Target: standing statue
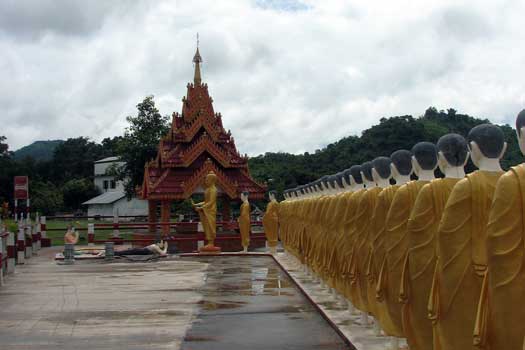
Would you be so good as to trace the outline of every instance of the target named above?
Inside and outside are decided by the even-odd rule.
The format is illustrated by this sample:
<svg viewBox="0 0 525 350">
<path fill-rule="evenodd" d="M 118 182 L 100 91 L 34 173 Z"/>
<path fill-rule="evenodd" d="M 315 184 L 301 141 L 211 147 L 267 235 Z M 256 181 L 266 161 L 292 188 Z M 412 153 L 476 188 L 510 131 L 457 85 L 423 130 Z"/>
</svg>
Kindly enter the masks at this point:
<svg viewBox="0 0 525 350">
<path fill-rule="evenodd" d="M 524 263 L 525 249 L 524 239 L 525 235 L 525 163 L 513 167 L 498 180 L 496 187 L 488 221 L 487 236 L 488 272 L 485 278 L 475 329 L 474 340 L 480 349 L 521 349 L 525 332 L 524 322 L 525 312 L 521 305 L 525 294 L 525 272 L 523 268 Z M 525 109 L 519 113 L 516 122 L 516 126 L 519 148 L 525 155 Z"/>
<path fill-rule="evenodd" d="M 198 212 L 205 234 L 207 242 L 206 246 L 203 247 L 199 250 L 207 252 L 216 252 L 220 251 L 220 248 L 215 246 L 214 243 L 216 236 L 216 224 L 217 202 L 217 189 L 215 185 L 217 180 L 216 174 L 211 170 L 206 176 L 205 181 L 204 201 L 199 203 L 192 203 L 193 208 Z"/>
<path fill-rule="evenodd" d="M 436 236 L 439 224 L 448 198 L 455 184 L 465 177 L 464 166 L 468 159 L 468 148 L 466 140 L 458 134 L 448 134 L 441 137 L 437 143 L 439 153 L 438 165 L 445 178 L 436 179 L 425 185 L 421 190 L 418 195 L 407 225 L 409 246 L 407 261 L 404 267 L 401 293 L 400 297 L 403 303 L 403 327 L 409 346 L 411 350 L 433 350 L 433 333 L 432 324 L 427 315 L 428 302 L 436 260 Z"/>
<path fill-rule="evenodd" d="M 434 144 L 427 142 L 419 142 L 412 149 L 412 168 L 419 180 L 410 181 L 399 187 L 394 196 L 385 223 L 385 237 L 384 241 L 385 257 L 378 280 L 378 292 L 380 297 L 384 302 L 390 319 L 399 332 L 395 337 L 405 337 L 402 320 L 402 306 L 399 301 L 401 279 L 409 242 L 407 227 L 411 211 L 415 203 L 418 193 L 423 186 L 434 179 L 434 171 L 438 164 L 438 150 Z M 393 162 L 395 172 L 399 171 Z"/>
<path fill-rule="evenodd" d="M 429 299 L 429 315 L 434 323 L 433 337 L 434 341 L 434 350 L 463 350 L 474 349 L 473 336 L 476 314 L 484 276 L 487 268 L 487 224 L 496 183 L 503 173 L 499 162 L 505 151 L 506 144 L 503 132 L 499 127 L 489 124 L 483 124 L 475 127 L 469 132 L 468 137 L 472 161 L 479 169 L 458 182 L 452 190 L 444 210 L 437 234 L 437 261 L 432 288 Z"/>
<path fill-rule="evenodd" d="M 266 211 L 263 217 L 263 225 L 265 232 L 269 248 L 271 253 L 273 254 L 276 252 L 276 248 L 278 241 L 278 207 L 279 205 L 275 198 L 276 192 L 271 190 L 269 193 L 269 202 L 267 206 Z"/>
<path fill-rule="evenodd" d="M 240 214 L 238 220 L 241 238 L 241 244 L 243 248 L 243 252 L 248 252 L 248 248 L 250 243 L 250 233 L 251 227 L 250 212 L 251 214 L 250 204 L 248 200 L 249 192 L 245 191 L 241 193 L 241 197 L 242 203 L 240 209 Z"/>
</svg>

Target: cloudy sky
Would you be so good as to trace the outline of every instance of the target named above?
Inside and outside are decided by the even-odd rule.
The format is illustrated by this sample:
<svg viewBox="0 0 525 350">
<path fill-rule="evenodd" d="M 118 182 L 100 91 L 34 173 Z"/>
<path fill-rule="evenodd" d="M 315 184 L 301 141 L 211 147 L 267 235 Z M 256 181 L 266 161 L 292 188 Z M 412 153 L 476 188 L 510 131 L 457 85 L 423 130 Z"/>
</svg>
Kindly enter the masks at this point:
<svg viewBox="0 0 525 350">
<path fill-rule="evenodd" d="M 383 117 L 404 114 L 421 115 L 429 105 L 444 109 L 452 107 L 461 112 L 486 118 L 498 123 L 512 123 L 514 117 L 525 105 L 525 32 L 523 28 L 524 1 L 399 0 L 395 1 L 291 0 L 213 0 L 169 1 L 2 0 L 0 6 L 0 135 L 6 135 L 12 150 L 38 140 L 88 136 L 95 140 L 122 134 L 126 116 L 134 113 L 136 104 L 152 93 L 161 112 L 166 115 L 181 109 L 181 99 L 193 74 L 192 59 L 196 45 L 195 34 L 200 33 L 200 51 L 204 60 L 202 69 L 203 81 L 208 83 L 216 111 L 222 113 L 225 127 L 231 129 L 241 152 L 254 155 L 269 151 L 301 152 L 314 150 L 347 135 L 359 133 Z"/>
</svg>

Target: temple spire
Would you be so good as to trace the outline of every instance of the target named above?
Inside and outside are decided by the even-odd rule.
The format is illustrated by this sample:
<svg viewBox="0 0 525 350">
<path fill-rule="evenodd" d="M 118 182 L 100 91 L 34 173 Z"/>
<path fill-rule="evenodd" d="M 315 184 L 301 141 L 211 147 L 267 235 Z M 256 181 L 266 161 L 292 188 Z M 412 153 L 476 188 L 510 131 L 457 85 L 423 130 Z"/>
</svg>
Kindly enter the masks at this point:
<svg viewBox="0 0 525 350">
<path fill-rule="evenodd" d="M 200 64 L 202 61 L 202 59 L 199 52 L 199 37 L 197 32 L 197 47 L 196 52 L 193 58 L 193 62 L 195 63 L 194 82 L 195 87 L 201 83 L 201 79 Z"/>
</svg>

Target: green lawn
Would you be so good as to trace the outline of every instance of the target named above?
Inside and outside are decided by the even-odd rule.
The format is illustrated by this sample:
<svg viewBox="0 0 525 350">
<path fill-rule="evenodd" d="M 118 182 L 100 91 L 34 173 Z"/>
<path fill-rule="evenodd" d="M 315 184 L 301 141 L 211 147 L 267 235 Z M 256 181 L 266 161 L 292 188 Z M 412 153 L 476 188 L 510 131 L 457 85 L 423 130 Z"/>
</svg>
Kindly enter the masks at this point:
<svg viewBox="0 0 525 350">
<path fill-rule="evenodd" d="M 64 237 L 68 225 L 74 225 L 80 233 L 79 245 L 87 245 L 87 228 L 88 220 L 84 219 L 78 220 L 73 219 L 71 220 L 47 220 L 46 224 L 47 232 L 47 237 L 50 238 L 53 246 L 58 245 L 64 245 Z M 95 234 L 95 239 L 106 239 L 112 235 L 112 228 L 107 229 L 96 229 Z M 9 231 L 13 232 L 17 232 L 17 224 L 12 220 L 5 220 Z M 120 230 L 120 235 L 122 238 L 129 239 L 131 238 L 131 231 Z M 112 223 L 109 221 L 89 221 L 95 223 Z M 50 230 L 52 229 L 62 229 L 58 231 Z"/>
</svg>

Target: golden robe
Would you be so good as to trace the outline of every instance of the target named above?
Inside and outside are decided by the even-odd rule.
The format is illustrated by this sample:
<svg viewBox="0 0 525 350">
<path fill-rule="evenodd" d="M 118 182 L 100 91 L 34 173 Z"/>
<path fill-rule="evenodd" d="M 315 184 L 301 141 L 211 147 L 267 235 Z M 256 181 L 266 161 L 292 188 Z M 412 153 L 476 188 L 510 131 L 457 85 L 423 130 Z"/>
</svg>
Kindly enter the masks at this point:
<svg viewBox="0 0 525 350">
<path fill-rule="evenodd" d="M 404 333 L 402 323 L 402 304 L 400 303 L 399 296 L 403 266 L 408 249 L 408 240 L 407 223 L 419 191 L 429 181 L 411 181 L 399 187 L 396 192 L 393 199 L 386 219 L 384 244 L 386 253 L 378 278 L 377 289 L 378 296 L 385 305 L 391 322 L 392 329 L 390 330 L 395 337 L 404 337 Z"/>
<path fill-rule="evenodd" d="M 385 236 L 385 227 L 387 215 L 396 191 L 401 186 L 393 185 L 384 189 L 378 195 L 372 218 L 372 231 L 373 235 L 372 240 L 372 259 L 370 260 L 369 273 L 373 278 L 369 279 L 370 282 L 375 283 L 372 290 L 373 294 L 376 299 L 376 318 L 384 332 L 390 336 L 395 335 L 395 329 L 389 317 L 387 307 L 383 299 L 377 297 L 377 284 L 382 262 L 384 261 L 386 252 L 384 244 Z"/>
<path fill-rule="evenodd" d="M 341 221 L 338 226 L 337 233 L 333 244 L 335 248 L 330 258 L 329 267 L 333 274 L 334 284 L 335 288 L 349 299 L 351 298 L 346 289 L 348 278 L 346 267 L 350 264 L 346 263 L 350 255 L 348 251 L 348 247 L 350 220 L 353 216 L 354 203 L 351 199 L 355 192 L 345 192 L 341 197 L 338 206 L 339 210 L 341 210 Z"/>
<path fill-rule="evenodd" d="M 199 211 L 199 216 L 202 223 L 206 238 L 208 242 L 214 242 L 216 235 L 216 224 L 217 202 L 217 190 L 214 184 L 205 189 L 204 196 L 204 201 L 201 207 L 203 211 Z"/>
<path fill-rule="evenodd" d="M 346 297 L 351 300 L 352 304 L 357 308 L 364 311 L 366 310 L 366 301 L 362 299 L 359 283 L 357 265 L 357 242 L 357 237 L 355 233 L 357 228 L 356 221 L 358 204 L 366 191 L 365 189 L 361 189 L 353 193 L 347 204 L 349 213 L 348 221 L 345 228 L 346 232 L 342 247 L 342 265 L 343 275 L 342 288 Z"/>
<path fill-rule="evenodd" d="M 374 234 L 371 232 L 372 224 L 372 218 L 378 194 L 383 190 L 379 187 L 373 187 L 366 190 L 360 200 L 358 205 L 354 223 L 355 229 L 356 242 L 354 246 L 354 260 L 356 263 L 354 272 L 356 275 L 356 288 L 359 288 L 363 305 L 362 311 L 369 312 L 375 315 L 375 286 L 374 284 L 375 276 L 371 275 L 369 270 L 371 256 L 372 238 Z"/>
<path fill-rule="evenodd" d="M 241 238 L 241 243 L 242 247 L 248 247 L 250 243 L 250 235 L 251 227 L 250 212 L 251 214 L 250 204 L 247 202 L 242 202 L 240 209 L 240 214 L 238 220 Z"/>
<path fill-rule="evenodd" d="M 496 183 L 502 172 L 476 171 L 458 182 L 454 187 L 447 202 L 437 234 L 437 253 L 438 259 L 433 280 L 433 284 L 429 300 L 429 315 L 434 322 L 433 336 L 435 350 L 463 350 L 474 349 L 473 336 L 478 303 L 483 279 L 487 265 L 487 223 Z"/>
<path fill-rule="evenodd" d="M 478 309 L 477 332 L 475 339 L 481 349 L 501 349 L 512 350 L 521 348 L 525 331 L 525 310 L 522 305 L 525 295 L 525 210 L 525 165 L 522 164 L 511 169 L 498 180 L 489 217 L 487 232 L 488 275 L 485 281 L 486 292 L 480 300 L 480 309 Z"/>
<path fill-rule="evenodd" d="M 275 247 L 278 242 L 278 208 L 279 204 L 274 200 L 273 200 L 268 203 L 264 216 L 262 220 L 265 233 L 268 243 L 269 247 Z"/>
<path fill-rule="evenodd" d="M 433 350 L 433 335 L 432 324 L 428 317 L 428 302 L 436 261 L 436 237 L 439 224 L 448 198 L 453 187 L 461 179 L 451 178 L 434 180 L 422 187 L 418 195 L 407 225 L 409 248 L 403 274 L 403 282 L 400 294 L 403 303 L 402 312 L 403 329 L 411 350 Z"/>
</svg>

